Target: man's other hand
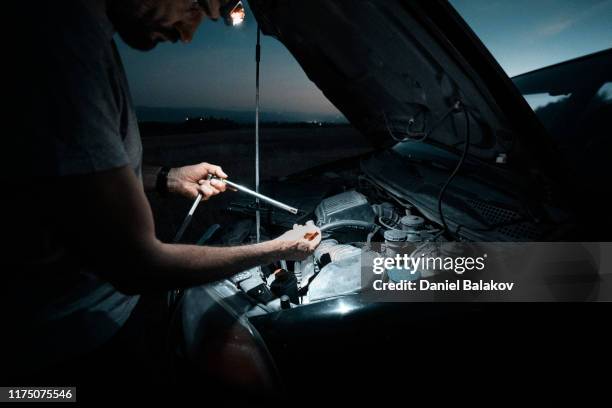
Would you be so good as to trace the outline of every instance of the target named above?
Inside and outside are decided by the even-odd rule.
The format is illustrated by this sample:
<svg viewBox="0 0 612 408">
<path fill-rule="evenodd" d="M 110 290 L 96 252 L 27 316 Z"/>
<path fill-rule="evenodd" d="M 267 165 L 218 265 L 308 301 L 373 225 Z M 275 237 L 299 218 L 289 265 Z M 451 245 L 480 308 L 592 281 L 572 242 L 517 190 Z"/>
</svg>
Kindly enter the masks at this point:
<svg viewBox="0 0 612 408">
<path fill-rule="evenodd" d="M 305 225 L 294 225 L 293 228 L 277 238 L 274 241 L 279 244 L 280 252 L 280 259 L 298 261 L 304 260 L 307 257 L 312 254 L 321 241 L 321 232 L 319 228 L 315 226 L 312 221 L 308 221 Z"/>
<path fill-rule="evenodd" d="M 228 177 L 223 171 L 220 166 L 213 165 L 208 163 L 200 163 L 200 164 L 171 169 L 168 174 L 168 191 L 174 194 L 178 194 L 190 199 L 195 199 L 199 193 L 203 195 L 203 200 L 207 200 L 211 197 L 225 191 L 226 187 L 225 183 L 218 180 L 207 180 L 207 176 L 211 175 L 224 179 Z"/>
</svg>

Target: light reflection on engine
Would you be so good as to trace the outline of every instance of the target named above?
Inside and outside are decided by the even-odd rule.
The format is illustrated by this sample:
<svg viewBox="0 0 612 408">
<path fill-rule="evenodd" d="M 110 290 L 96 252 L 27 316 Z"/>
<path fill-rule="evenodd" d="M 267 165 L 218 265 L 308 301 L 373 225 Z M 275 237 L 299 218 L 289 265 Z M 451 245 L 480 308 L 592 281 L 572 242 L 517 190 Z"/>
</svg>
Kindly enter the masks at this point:
<svg viewBox="0 0 612 408">
<path fill-rule="evenodd" d="M 317 225 L 321 228 L 324 238 L 312 257 L 295 265 L 295 272 L 303 295 L 301 300 L 303 304 L 357 292 L 361 289 L 361 262 L 364 256 L 374 256 L 381 254 L 391 257 L 407 248 L 423 250 L 423 244 L 435 237 L 439 230 L 420 216 L 412 213 L 414 209 L 387 202 L 370 204 L 366 197 L 357 191 L 352 190 L 323 200 L 315 211 Z"/>
<path fill-rule="evenodd" d="M 437 246 L 430 243 L 439 236 L 439 229 L 417 213 L 410 205 L 387 202 L 383 200 L 373 203 L 361 193 L 353 189 L 327 198 L 321 201 L 315 210 L 315 219 L 322 232 L 322 240 L 314 254 L 303 261 L 294 263 L 284 262 L 280 268 L 272 271 L 267 275 L 263 273 L 261 268 L 250 271 L 247 275 L 239 274 L 232 280 L 244 292 L 262 304 L 276 304 L 280 307 L 287 308 L 320 301 L 359 292 L 362 286 L 361 277 L 361 266 L 364 259 L 381 255 L 392 257 L 401 252 L 436 250 Z M 405 279 L 390 273 L 387 279 Z M 421 276 L 418 270 L 415 276 Z"/>
</svg>

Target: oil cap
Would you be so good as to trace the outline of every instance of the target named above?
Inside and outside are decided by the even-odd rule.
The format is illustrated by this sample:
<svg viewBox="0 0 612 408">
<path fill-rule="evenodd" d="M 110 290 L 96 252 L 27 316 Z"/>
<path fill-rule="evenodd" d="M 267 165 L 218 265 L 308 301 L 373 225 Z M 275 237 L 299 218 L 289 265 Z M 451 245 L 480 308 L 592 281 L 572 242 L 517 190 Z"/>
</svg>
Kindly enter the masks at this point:
<svg viewBox="0 0 612 408">
<path fill-rule="evenodd" d="M 416 230 L 422 228 L 425 222 L 423 218 L 418 216 L 412 215 L 406 215 L 400 219 L 400 223 L 402 227 L 403 230 Z"/>
<path fill-rule="evenodd" d="M 291 308 L 291 304 L 289 296 L 285 295 L 282 295 L 280 299 L 280 303 L 281 309 L 285 310 Z"/>
<path fill-rule="evenodd" d="M 406 241 L 407 236 L 407 232 L 406 231 L 398 230 L 392 229 L 394 230 L 388 230 L 384 232 L 384 237 L 385 241 L 390 242 L 402 242 Z"/>
</svg>

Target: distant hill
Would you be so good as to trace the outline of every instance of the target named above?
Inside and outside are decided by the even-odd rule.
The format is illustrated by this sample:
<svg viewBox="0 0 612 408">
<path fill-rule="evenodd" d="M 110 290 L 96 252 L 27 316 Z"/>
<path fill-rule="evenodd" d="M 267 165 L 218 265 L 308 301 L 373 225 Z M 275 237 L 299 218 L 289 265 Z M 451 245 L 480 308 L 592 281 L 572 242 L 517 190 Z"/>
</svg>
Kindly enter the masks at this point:
<svg viewBox="0 0 612 408">
<path fill-rule="evenodd" d="M 140 122 L 184 122 L 187 117 L 211 117 L 227 119 L 242 124 L 254 123 L 254 111 L 244 111 L 222 110 L 206 108 L 181 108 L 149 107 L 140 106 L 135 108 Z M 310 114 L 286 112 L 270 112 L 262 111 L 260 117 L 262 122 L 309 122 L 314 121 L 332 123 L 347 123 L 346 119 L 342 116 L 327 114 Z"/>
</svg>

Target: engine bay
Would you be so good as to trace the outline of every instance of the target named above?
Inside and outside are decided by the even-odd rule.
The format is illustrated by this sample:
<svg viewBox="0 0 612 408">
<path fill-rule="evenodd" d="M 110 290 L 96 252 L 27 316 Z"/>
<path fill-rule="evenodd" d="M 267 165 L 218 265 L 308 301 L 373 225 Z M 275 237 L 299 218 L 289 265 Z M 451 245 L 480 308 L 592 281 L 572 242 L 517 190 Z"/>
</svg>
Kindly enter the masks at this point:
<svg viewBox="0 0 612 408">
<path fill-rule="evenodd" d="M 240 273 L 231 278 L 231 282 L 251 299 L 259 304 L 274 304 L 282 308 L 289 308 L 360 292 L 361 286 L 361 260 L 364 253 L 391 256 L 399 251 L 422 249 L 427 244 L 441 239 L 441 228 L 427 219 L 409 204 L 392 200 L 390 196 L 385 197 L 370 189 L 358 187 L 326 197 L 320 201 L 311 215 L 316 225 L 321 229 L 322 239 L 314 254 L 301 262 L 282 261 L 277 264 L 255 268 Z M 390 276 L 386 279 L 401 279 L 405 278 Z"/>
</svg>

